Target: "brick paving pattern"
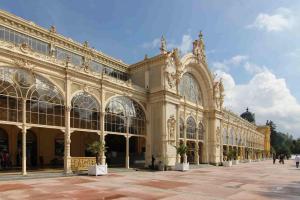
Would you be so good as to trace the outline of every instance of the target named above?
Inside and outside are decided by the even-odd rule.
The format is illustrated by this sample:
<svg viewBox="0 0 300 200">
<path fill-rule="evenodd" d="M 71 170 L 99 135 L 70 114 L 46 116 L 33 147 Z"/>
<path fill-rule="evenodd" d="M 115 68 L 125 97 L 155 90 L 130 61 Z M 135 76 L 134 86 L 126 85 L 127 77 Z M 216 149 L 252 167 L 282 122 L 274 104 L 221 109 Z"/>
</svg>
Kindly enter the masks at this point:
<svg viewBox="0 0 300 200">
<path fill-rule="evenodd" d="M 96 177 L 90 176 L 79 176 L 50 178 L 32 179 L 13 181 L 0 181 L 0 199 L 28 199 L 32 200 L 39 199 L 57 199 L 61 200 L 66 199 L 94 200 L 123 199 L 141 199 L 148 200 L 163 199 L 214 200 L 222 199 L 235 200 L 240 200 L 291 199 L 300 200 L 300 169 L 295 168 L 293 161 L 289 161 L 284 165 L 273 165 L 271 160 L 260 162 L 239 164 L 230 168 L 220 167 L 210 167 L 191 170 L 187 172 L 178 172 L 174 171 L 160 172 L 146 172 L 142 171 L 120 172 L 112 173 L 107 176 Z"/>
</svg>

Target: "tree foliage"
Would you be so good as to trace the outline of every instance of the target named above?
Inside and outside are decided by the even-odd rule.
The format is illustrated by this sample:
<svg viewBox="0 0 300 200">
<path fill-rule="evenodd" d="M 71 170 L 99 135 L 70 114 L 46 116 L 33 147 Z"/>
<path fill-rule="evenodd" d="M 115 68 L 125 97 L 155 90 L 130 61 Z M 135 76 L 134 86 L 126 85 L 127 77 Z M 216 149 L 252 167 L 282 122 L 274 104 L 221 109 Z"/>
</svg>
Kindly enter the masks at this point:
<svg viewBox="0 0 300 200">
<path fill-rule="evenodd" d="M 276 125 L 273 121 L 269 120 L 271 121 L 267 121 L 266 125 L 269 125 L 271 130 L 271 133 L 270 137 L 271 141 L 272 153 L 276 153 L 277 155 L 282 154 L 288 155 L 289 156 L 292 154 L 300 154 L 300 138 L 296 139 L 293 138 L 293 136 L 287 133 L 283 133 L 279 131 L 277 131 L 276 126 Z"/>
</svg>

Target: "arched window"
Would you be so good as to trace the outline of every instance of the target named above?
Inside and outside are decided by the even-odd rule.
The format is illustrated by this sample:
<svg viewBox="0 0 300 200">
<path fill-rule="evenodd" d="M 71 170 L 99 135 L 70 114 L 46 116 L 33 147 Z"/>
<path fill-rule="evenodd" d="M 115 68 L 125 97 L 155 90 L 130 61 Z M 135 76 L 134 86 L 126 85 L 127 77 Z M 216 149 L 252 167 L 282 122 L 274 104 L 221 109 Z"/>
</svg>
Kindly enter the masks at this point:
<svg viewBox="0 0 300 200">
<path fill-rule="evenodd" d="M 238 135 L 237 139 L 237 143 L 239 146 L 243 146 L 242 145 L 241 132 L 239 132 Z"/>
<path fill-rule="evenodd" d="M 178 137 L 183 138 L 184 138 L 184 122 L 182 118 L 180 118 L 180 122 L 179 126 L 180 130 L 180 136 Z"/>
<path fill-rule="evenodd" d="M 64 126 L 65 122 L 64 117 L 65 113 L 64 112 L 64 99 L 59 91 L 56 86 L 42 76 L 37 75 L 34 80 L 34 85 L 29 90 L 27 96 L 26 106 L 27 118 L 26 117 L 27 123 L 47 125 L 56 126 Z"/>
<path fill-rule="evenodd" d="M 87 129 L 100 130 L 100 110 L 99 105 L 96 99 L 91 95 L 85 92 L 78 92 L 73 98 L 71 102 L 71 104 L 72 108 L 70 117 L 71 121 L 71 127 L 76 128 Z"/>
<path fill-rule="evenodd" d="M 144 111 L 138 103 L 127 97 L 122 96 L 120 97 L 115 97 L 110 100 L 105 109 L 105 130 L 111 132 L 127 133 L 139 135 L 144 135 L 146 130 L 145 125 L 146 127 L 146 120 Z"/>
<path fill-rule="evenodd" d="M 229 139 L 229 143 L 232 145 L 234 145 L 234 130 L 235 129 L 231 128 Z"/>
<path fill-rule="evenodd" d="M 19 88 L 17 83 L 16 85 L 17 78 L 16 73 L 17 75 L 17 71 L 15 68 L 1 67 L 0 70 L 0 120 L 6 121 L 21 122 L 22 122 L 22 105 L 20 89 Z"/>
<path fill-rule="evenodd" d="M 200 122 L 198 126 L 198 139 L 200 140 L 204 140 L 204 130 L 205 132 L 203 124 Z"/>
<path fill-rule="evenodd" d="M 201 93 L 200 88 L 197 81 L 192 74 L 188 73 L 185 73 L 182 77 L 180 81 L 179 88 L 179 94 L 184 97 L 188 101 L 202 105 L 201 97 Z"/>
<path fill-rule="evenodd" d="M 227 129 L 224 128 L 223 131 L 223 144 L 228 144 L 227 137 Z"/>
<path fill-rule="evenodd" d="M 188 117 L 187 122 L 187 128 L 186 132 L 187 136 L 185 136 L 189 139 L 196 139 L 196 123 L 193 117 L 189 116 L 191 117 Z"/>
</svg>

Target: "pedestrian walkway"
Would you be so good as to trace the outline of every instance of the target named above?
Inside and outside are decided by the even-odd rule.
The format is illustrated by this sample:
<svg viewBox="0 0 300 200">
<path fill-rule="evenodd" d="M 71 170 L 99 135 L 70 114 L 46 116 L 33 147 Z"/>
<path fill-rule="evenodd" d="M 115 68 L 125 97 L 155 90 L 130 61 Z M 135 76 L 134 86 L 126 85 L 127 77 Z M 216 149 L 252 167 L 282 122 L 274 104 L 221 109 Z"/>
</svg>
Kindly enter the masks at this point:
<svg viewBox="0 0 300 200">
<path fill-rule="evenodd" d="M 249 163 L 244 163 L 230 167 L 207 167 L 195 169 L 186 172 L 168 171 L 162 172 L 140 171 L 129 170 L 125 172 L 111 172 L 106 176 L 75 176 L 69 177 L 43 178 L 23 180 L 13 180 L 0 182 L 0 199 L 28 199 L 32 200 L 37 199 L 146 199 L 186 199 L 209 200 L 213 199 L 244 200 L 291 199 L 300 200 L 300 169 L 296 169 L 293 161 L 286 161 L 285 165 L 277 164 L 273 165 L 271 160 Z"/>
</svg>

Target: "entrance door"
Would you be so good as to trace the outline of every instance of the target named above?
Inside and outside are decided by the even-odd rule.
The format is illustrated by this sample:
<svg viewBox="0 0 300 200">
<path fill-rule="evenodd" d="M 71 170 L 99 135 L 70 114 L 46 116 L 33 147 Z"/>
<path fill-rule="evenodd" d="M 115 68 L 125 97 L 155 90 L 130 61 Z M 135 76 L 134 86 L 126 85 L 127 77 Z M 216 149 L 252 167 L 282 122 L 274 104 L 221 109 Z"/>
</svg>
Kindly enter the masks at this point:
<svg viewBox="0 0 300 200">
<path fill-rule="evenodd" d="M 8 135 L 5 130 L 1 129 L 0 130 L 0 170 L 3 169 L 5 169 L 11 165 L 9 156 L 8 139 Z"/>
<path fill-rule="evenodd" d="M 28 168 L 29 167 L 36 167 L 37 165 L 37 139 L 36 135 L 32 131 L 28 130 L 26 136 L 26 156 L 27 160 L 26 160 Z M 19 133 L 18 138 L 18 154 L 19 159 L 17 159 L 17 163 L 20 167 L 21 163 L 22 157 L 22 133 Z"/>
</svg>

